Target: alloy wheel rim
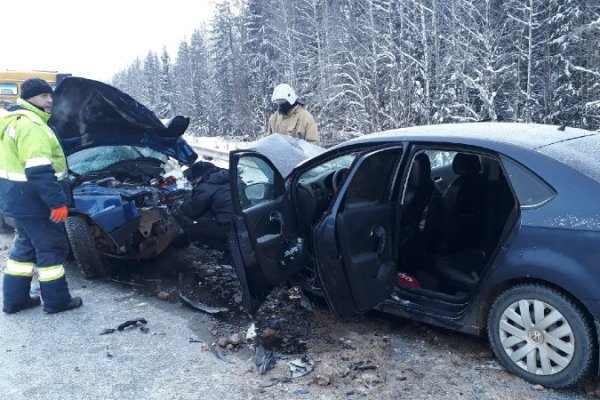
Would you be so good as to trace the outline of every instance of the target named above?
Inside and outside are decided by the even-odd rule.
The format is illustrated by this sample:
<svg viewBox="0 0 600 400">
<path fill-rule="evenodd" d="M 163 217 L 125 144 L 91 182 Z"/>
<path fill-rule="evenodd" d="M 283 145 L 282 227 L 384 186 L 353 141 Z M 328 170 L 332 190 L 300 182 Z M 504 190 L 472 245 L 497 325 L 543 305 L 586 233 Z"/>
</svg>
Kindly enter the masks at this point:
<svg viewBox="0 0 600 400">
<path fill-rule="evenodd" d="M 526 299 L 515 302 L 505 309 L 501 316 L 499 326 L 499 334 L 502 347 L 510 359 L 520 368 L 535 375 L 553 375 L 565 369 L 570 363 L 574 355 L 574 348 L 575 344 L 573 331 L 563 314 L 546 302 L 532 299 Z"/>
</svg>

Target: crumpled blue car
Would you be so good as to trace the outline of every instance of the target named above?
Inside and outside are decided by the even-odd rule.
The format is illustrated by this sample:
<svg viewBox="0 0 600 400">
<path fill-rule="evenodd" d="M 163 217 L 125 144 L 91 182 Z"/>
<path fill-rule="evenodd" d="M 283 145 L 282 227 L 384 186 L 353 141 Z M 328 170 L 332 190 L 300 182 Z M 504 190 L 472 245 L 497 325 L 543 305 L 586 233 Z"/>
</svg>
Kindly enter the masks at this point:
<svg viewBox="0 0 600 400">
<path fill-rule="evenodd" d="M 68 161 L 72 184 L 73 204 L 66 224 L 66 228 L 74 258 L 84 277 L 90 279 L 105 274 L 105 257 L 121 259 L 146 259 L 160 254 L 175 242 L 183 238 L 183 232 L 172 214 L 173 204 L 189 190 L 189 183 L 181 172 L 181 166 L 193 164 L 198 156 L 182 137 L 189 124 L 189 118 L 178 116 L 163 122 L 149 109 L 118 89 L 97 81 L 76 77 L 66 78 L 56 90 L 50 123 L 61 141 Z"/>
</svg>

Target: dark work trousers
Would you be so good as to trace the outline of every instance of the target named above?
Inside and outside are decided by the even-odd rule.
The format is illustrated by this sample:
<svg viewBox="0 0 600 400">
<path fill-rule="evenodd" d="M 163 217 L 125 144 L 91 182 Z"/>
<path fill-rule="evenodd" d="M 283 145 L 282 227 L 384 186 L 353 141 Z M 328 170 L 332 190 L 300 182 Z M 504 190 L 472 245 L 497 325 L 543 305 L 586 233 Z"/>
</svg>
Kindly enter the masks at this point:
<svg viewBox="0 0 600 400">
<path fill-rule="evenodd" d="M 200 243 L 221 251 L 228 251 L 227 240 L 227 236 L 229 228 L 229 224 L 221 224 L 215 220 L 212 216 L 202 216 L 193 220 L 197 223 L 191 224 L 190 223 L 188 232 L 190 241 Z"/>
<path fill-rule="evenodd" d="M 63 223 L 58 224 L 47 219 L 37 218 L 33 219 L 15 218 L 15 226 L 17 235 L 7 265 L 4 276 L 3 289 L 4 305 L 17 305 L 26 303 L 29 299 L 30 285 L 34 268 L 38 270 L 42 299 L 48 308 L 60 307 L 68 303 L 71 299 L 65 275 L 64 264 L 69 252 L 69 245 Z"/>
</svg>

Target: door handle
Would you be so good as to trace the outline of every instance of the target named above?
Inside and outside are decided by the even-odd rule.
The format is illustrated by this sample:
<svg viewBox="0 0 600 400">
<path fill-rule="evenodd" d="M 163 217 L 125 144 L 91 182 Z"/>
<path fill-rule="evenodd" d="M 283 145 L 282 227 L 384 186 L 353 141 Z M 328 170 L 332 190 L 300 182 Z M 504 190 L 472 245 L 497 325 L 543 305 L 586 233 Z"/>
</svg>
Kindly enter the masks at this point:
<svg viewBox="0 0 600 400">
<path fill-rule="evenodd" d="M 284 228 L 284 223 L 283 216 L 280 211 L 275 211 L 270 214 L 269 219 L 272 222 L 277 222 L 279 225 L 279 234 L 283 236 Z"/>
<path fill-rule="evenodd" d="M 371 239 L 372 238 L 376 238 L 378 242 L 377 245 L 377 253 L 378 255 L 382 255 L 384 251 L 385 247 L 386 239 L 386 234 L 385 230 L 382 226 L 378 225 L 373 228 L 370 234 Z"/>
</svg>

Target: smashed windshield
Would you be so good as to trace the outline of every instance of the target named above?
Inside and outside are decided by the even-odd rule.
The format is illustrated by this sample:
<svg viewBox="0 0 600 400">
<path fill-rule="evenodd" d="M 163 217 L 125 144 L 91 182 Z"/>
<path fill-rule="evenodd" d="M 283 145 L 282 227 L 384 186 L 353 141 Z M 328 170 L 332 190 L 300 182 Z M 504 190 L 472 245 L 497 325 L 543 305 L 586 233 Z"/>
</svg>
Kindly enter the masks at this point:
<svg viewBox="0 0 600 400">
<path fill-rule="evenodd" d="M 69 169 L 75 173 L 80 175 L 101 170 L 118 162 L 129 160 L 133 160 L 141 158 L 154 158 L 164 162 L 168 162 L 168 157 L 161 153 L 144 147 L 130 146 L 101 146 L 82 150 L 67 157 Z"/>
<path fill-rule="evenodd" d="M 285 178 L 289 175 L 295 166 L 307 159 L 322 153 L 324 149 L 300 139 L 280 134 L 272 134 L 255 142 L 249 148 L 254 150 L 266 156 L 273 164 L 281 175 Z"/>
</svg>

